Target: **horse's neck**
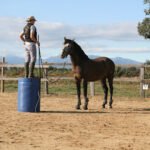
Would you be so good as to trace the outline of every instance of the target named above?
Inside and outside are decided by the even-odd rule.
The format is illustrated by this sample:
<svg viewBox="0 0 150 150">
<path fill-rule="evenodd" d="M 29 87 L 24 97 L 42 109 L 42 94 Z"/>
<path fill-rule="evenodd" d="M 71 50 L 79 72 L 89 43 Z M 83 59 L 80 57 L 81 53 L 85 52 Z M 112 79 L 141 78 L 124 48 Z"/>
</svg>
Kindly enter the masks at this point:
<svg viewBox="0 0 150 150">
<path fill-rule="evenodd" d="M 71 57 L 71 59 L 73 66 L 81 66 L 85 60 L 86 61 L 90 59 L 88 57 L 80 47 L 79 45 L 75 45 L 74 52 L 70 55 Z"/>
<path fill-rule="evenodd" d="M 81 66 L 82 65 L 84 61 L 85 61 L 89 59 L 85 58 L 84 59 L 80 57 L 77 55 L 71 55 L 70 58 L 71 56 L 71 61 L 73 66 Z"/>
</svg>

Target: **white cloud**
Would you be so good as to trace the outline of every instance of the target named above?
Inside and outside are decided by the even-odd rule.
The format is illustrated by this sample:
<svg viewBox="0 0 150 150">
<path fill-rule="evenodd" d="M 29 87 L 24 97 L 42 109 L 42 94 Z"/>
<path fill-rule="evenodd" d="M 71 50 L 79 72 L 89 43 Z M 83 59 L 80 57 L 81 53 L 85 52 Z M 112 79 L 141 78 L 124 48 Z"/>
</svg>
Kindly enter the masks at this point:
<svg viewBox="0 0 150 150">
<path fill-rule="evenodd" d="M 129 44 L 128 47 L 124 47 L 124 45 L 121 45 L 125 48 L 120 48 L 121 46 L 117 47 L 111 47 L 106 44 L 108 43 L 100 44 L 97 42 L 102 40 L 114 42 L 112 41 L 118 42 L 123 41 L 127 42 L 128 41 L 142 41 L 142 38 L 139 37 L 137 31 L 137 23 L 119 23 L 107 25 L 85 25 L 79 26 L 67 25 L 60 22 L 56 23 L 51 22 L 37 21 L 36 25 L 38 29 L 40 36 L 41 45 L 42 49 L 47 50 L 52 50 L 59 54 L 60 51 L 62 47 L 63 39 L 64 36 L 71 38 L 75 38 L 80 43 L 84 43 L 82 47 L 86 49 L 88 44 L 88 47 L 87 52 L 96 52 L 100 51 L 109 52 L 149 52 L 149 48 L 145 47 L 137 48 L 138 47 L 130 48 Z M 15 18 L 1 17 L 0 20 L 1 24 L 0 25 L 0 52 L 2 52 L 2 49 L 7 49 L 5 53 L 14 54 L 14 49 L 16 55 L 23 55 L 23 51 L 20 50 L 24 48 L 22 47 L 22 43 L 19 38 L 19 35 L 23 28 L 26 22 L 25 23 L 25 18 Z M 93 42 L 95 44 L 89 44 Z M 48 53 L 46 52 L 45 52 L 46 55 Z M 44 50 L 43 53 L 44 54 Z"/>
<path fill-rule="evenodd" d="M 121 40 L 137 40 L 140 38 L 137 36 L 136 25 L 135 23 L 129 23 L 124 24 L 120 23 L 121 24 L 105 25 L 93 25 L 89 26 L 77 27 L 75 32 L 73 32 L 77 37 L 90 38 L 90 39 L 95 38 L 95 39 L 116 40 L 120 41 Z"/>
<path fill-rule="evenodd" d="M 123 48 L 113 47 L 115 48 L 111 47 L 113 48 L 98 48 L 86 49 L 86 52 L 93 52 L 98 53 L 96 52 L 110 53 L 142 53 L 140 52 L 145 53 L 149 53 L 150 52 L 150 48 Z"/>
</svg>

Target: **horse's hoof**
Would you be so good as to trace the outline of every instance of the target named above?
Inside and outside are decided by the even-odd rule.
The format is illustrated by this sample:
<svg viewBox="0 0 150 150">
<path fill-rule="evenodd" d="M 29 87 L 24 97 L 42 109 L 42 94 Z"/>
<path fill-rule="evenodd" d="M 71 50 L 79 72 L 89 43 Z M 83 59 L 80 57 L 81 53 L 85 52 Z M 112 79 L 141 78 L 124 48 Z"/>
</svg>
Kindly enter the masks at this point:
<svg viewBox="0 0 150 150">
<path fill-rule="evenodd" d="M 77 110 L 80 110 L 80 106 L 78 104 L 76 107 Z"/>
<path fill-rule="evenodd" d="M 88 106 L 86 105 L 84 105 L 83 108 L 84 110 L 88 110 Z"/>
<path fill-rule="evenodd" d="M 88 110 L 88 107 L 86 106 L 83 107 L 84 110 Z"/>
<path fill-rule="evenodd" d="M 105 105 L 102 105 L 102 108 L 105 109 Z"/>
<path fill-rule="evenodd" d="M 112 109 L 112 106 L 109 106 L 110 109 Z"/>
</svg>

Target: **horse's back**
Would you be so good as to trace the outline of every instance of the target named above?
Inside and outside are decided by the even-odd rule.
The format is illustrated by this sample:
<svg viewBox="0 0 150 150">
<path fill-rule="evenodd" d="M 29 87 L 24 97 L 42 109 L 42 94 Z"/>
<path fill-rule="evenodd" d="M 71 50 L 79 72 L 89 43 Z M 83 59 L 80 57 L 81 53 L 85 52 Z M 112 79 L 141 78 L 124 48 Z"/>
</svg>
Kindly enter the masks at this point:
<svg viewBox="0 0 150 150">
<path fill-rule="evenodd" d="M 113 78 L 114 76 L 115 66 L 114 62 L 110 59 L 106 57 L 101 57 L 94 59 L 90 59 L 84 62 L 83 65 L 84 63 L 82 70 L 83 76 L 82 76 L 85 80 L 89 81 L 93 81 L 100 80 L 107 78 Z"/>
<path fill-rule="evenodd" d="M 99 57 L 94 59 L 92 60 L 96 62 L 101 62 L 99 63 L 103 62 L 110 65 L 115 67 L 115 64 L 114 63 L 110 58 L 106 57 Z"/>
<path fill-rule="evenodd" d="M 108 72 L 108 74 L 114 74 L 115 68 L 115 64 L 114 63 L 110 58 L 106 57 L 99 57 L 94 59 L 93 60 L 93 61 L 99 64 L 101 69 L 103 68 L 104 70 Z"/>
</svg>

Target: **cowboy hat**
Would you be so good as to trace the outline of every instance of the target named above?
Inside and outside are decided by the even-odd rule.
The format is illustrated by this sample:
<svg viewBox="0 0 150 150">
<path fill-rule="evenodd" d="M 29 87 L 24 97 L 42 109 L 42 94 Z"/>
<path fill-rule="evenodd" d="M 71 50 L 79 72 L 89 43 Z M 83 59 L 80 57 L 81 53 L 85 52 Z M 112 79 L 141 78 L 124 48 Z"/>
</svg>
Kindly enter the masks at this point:
<svg viewBox="0 0 150 150">
<path fill-rule="evenodd" d="M 30 16 L 29 19 L 28 17 L 26 21 L 28 22 L 33 21 L 37 21 L 34 16 Z"/>
</svg>

